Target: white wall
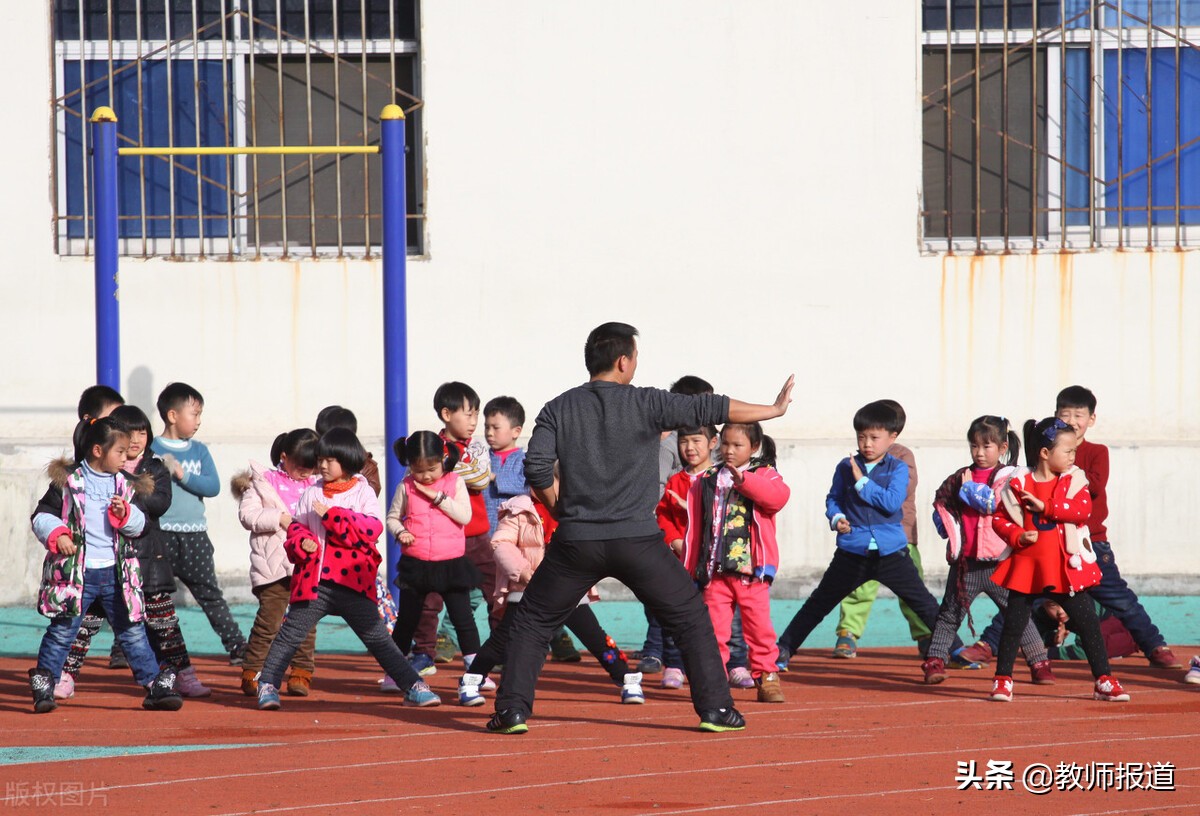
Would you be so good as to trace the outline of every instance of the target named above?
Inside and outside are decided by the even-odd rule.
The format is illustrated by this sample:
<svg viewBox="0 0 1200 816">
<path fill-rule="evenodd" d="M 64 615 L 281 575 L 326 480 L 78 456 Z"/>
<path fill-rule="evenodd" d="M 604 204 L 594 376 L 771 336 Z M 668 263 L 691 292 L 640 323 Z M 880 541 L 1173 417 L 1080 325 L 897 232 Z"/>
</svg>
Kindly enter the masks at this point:
<svg viewBox="0 0 1200 816">
<path fill-rule="evenodd" d="M 665 385 L 682 373 L 699 373 L 739 398 L 770 401 L 788 372 L 799 380 L 792 412 L 768 428 L 785 450 L 781 467 L 795 494 L 781 521 L 785 576 L 821 567 L 833 546 L 820 514 L 832 467 L 854 443 L 849 419 L 860 404 L 886 395 L 904 403 L 910 419 L 904 440 L 918 452 L 924 508 L 938 480 L 967 456 L 962 436 L 971 418 L 985 412 L 1020 418 L 1050 413 L 1057 389 L 1077 381 L 1094 389 L 1101 400 L 1093 439 L 1113 445 L 1112 532 L 1125 573 L 1200 573 L 1184 508 L 1200 505 L 1200 480 L 1182 478 L 1200 442 L 1200 255 L 1168 252 L 949 258 L 919 254 L 920 125 L 917 4 L 880 0 L 850 4 L 766 2 L 423 3 L 428 257 L 409 263 L 412 428 L 433 427 L 431 392 L 444 379 L 465 379 L 485 397 L 512 392 L 533 416 L 543 401 L 583 379 L 582 342 L 592 325 L 622 319 L 642 329 L 640 383 Z M 170 379 L 191 381 L 207 397 L 202 438 L 226 477 L 252 456 L 263 457 L 274 433 L 309 422 L 330 401 L 354 407 L 369 445 L 383 450 L 380 268 L 364 261 L 225 263 L 122 260 L 122 354 L 128 395 L 145 408 Z M 29 567 L 0 577 L 0 602 L 28 600 L 40 557 L 25 520 L 41 484 L 36 469 L 65 443 L 79 390 L 93 381 L 91 269 L 87 259 L 56 257 L 51 238 L 48 24 L 43 3 L 4 3 L 0 20 L 15 36 L 5 51 L 9 127 L 0 132 L 6 162 L 0 229 L 7 253 L 0 321 L 12 339 L 0 399 L 0 554 Z M 220 570 L 232 580 L 244 571 L 244 541 L 228 495 L 209 503 Z M 926 525 L 926 561 L 935 569 L 940 559 Z"/>
</svg>

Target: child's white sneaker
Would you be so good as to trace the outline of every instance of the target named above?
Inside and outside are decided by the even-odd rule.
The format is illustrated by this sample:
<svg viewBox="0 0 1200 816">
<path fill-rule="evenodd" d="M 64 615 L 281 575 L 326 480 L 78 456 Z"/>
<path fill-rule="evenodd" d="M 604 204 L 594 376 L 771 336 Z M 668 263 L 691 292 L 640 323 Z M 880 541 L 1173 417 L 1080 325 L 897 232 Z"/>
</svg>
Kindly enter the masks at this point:
<svg viewBox="0 0 1200 816">
<path fill-rule="evenodd" d="M 489 676 L 483 678 L 482 682 L 480 685 L 480 690 L 488 692 L 497 690 L 497 683 Z"/>
<path fill-rule="evenodd" d="M 1189 670 L 1184 678 L 1184 682 L 1192 684 L 1200 684 L 1200 656 L 1194 656 L 1191 658 Z"/>
<path fill-rule="evenodd" d="M 465 673 L 459 681 L 458 692 L 458 700 L 461 706 L 473 707 L 483 705 L 485 701 L 480 692 L 480 686 L 483 679 L 479 674 Z"/>
<path fill-rule="evenodd" d="M 625 704 L 643 704 L 645 700 L 641 683 L 643 676 L 641 672 L 629 673 L 624 675 L 623 686 L 621 692 L 621 702 Z"/>
</svg>

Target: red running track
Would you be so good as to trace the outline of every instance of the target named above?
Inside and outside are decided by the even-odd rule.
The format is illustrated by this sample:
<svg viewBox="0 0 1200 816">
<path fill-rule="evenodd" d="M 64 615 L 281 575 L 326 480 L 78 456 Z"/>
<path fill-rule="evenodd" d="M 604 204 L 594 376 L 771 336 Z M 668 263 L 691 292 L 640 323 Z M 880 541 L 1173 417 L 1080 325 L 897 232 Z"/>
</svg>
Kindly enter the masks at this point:
<svg viewBox="0 0 1200 816">
<path fill-rule="evenodd" d="M 749 726 L 741 733 L 702 734 L 685 691 L 661 690 L 648 677 L 646 706 L 624 706 L 595 663 L 548 664 L 539 687 L 537 715 L 525 736 L 496 736 L 482 731 L 492 706 L 464 709 L 452 703 L 458 670 L 445 666 L 429 681 L 448 703 L 433 709 L 410 709 L 376 691 L 379 671 L 368 656 L 321 656 L 312 697 L 288 698 L 279 712 L 261 712 L 237 690 L 239 670 L 200 658 L 198 672 L 214 689 L 213 698 L 187 702 L 180 712 L 145 712 L 127 673 L 88 667 L 75 698 L 47 715 L 33 715 L 24 676 L 29 660 L 0 659 L 0 756 L 12 762 L 12 747 L 40 747 L 19 764 L 1 764 L 4 813 L 26 807 L 89 807 L 135 814 L 382 813 L 516 814 L 521 813 L 624 814 L 740 813 L 769 814 L 939 814 L 964 809 L 1012 814 L 1200 814 L 1200 686 L 1181 684 L 1183 673 L 1154 671 L 1140 659 L 1119 661 L 1114 668 L 1134 698 L 1130 704 L 1094 703 L 1085 663 L 1056 663 L 1057 686 L 1018 684 L 1013 704 L 987 702 L 991 672 L 955 672 L 941 686 L 923 687 L 912 650 L 861 650 L 856 660 L 831 660 L 825 650 L 803 650 L 783 677 L 786 704 L 758 704 L 753 691 L 733 692 Z M 1022 783 L 1026 769 L 1040 762 L 1051 769 L 1050 792 L 1035 796 Z M 982 789 L 959 790 L 960 764 L 974 761 Z M 1007 773 L 988 770 L 988 762 L 1012 763 L 1012 789 L 1003 789 Z M 153 754 L 113 756 L 121 746 L 149 746 Z M 84 756 L 47 761 L 82 745 Z M 1065 790 L 1077 781 L 1092 790 Z M 234 746 L 196 751 L 204 745 Z"/>
</svg>

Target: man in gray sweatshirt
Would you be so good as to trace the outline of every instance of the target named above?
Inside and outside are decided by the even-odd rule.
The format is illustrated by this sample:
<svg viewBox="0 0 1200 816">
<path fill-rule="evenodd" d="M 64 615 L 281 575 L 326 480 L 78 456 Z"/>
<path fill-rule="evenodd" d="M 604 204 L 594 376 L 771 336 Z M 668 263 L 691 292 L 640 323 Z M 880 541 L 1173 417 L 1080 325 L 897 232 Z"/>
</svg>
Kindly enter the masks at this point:
<svg viewBox="0 0 1200 816">
<path fill-rule="evenodd" d="M 717 394 L 679 395 L 663 390 L 630 386 L 637 367 L 637 329 L 624 323 L 606 323 L 591 331 L 584 348 L 589 381 L 552 399 L 540 412 L 526 452 L 525 473 L 530 486 L 559 522 L 553 541 L 514 614 L 495 715 L 486 726 L 495 733 L 523 733 L 533 705 L 534 689 L 552 632 L 563 623 L 590 587 L 604 577 L 615 577 L 631 589 L 675 639 L 681 649 L 702 731 L 741 730 L 745 722 L 733 705 L 711 621 L 699 590 L 664 542 L 653 513 L 658 500 L 658 451 L 661 432 L 681 427 L 760 421 L 785 414 L 794 382 L 790 376 L 773 404 L 750 404 Z M 553 473 L 557 460 L 559 479 Z"/>
</svg>

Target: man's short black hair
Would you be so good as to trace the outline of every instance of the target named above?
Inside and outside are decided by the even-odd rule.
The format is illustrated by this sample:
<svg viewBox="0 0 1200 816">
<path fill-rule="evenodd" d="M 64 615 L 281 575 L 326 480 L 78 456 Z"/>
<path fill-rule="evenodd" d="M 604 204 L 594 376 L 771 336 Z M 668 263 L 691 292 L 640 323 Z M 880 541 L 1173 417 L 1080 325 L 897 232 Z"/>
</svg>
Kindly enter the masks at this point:
<svg viewBox="0 0 1200 816">
<path fill-rule="evenodd" d="M 610 322 L 597 327 L 590 332 L 585 343 L 585 365 L 590 376 L 595 376 L 611 370 L 621 356 L 632 357 L 635 349 L 635 339 L 638 335 L 637 329 L 628 323 Z"/>
<path fill-rule="evenodd" d="M 882 429 L 890 433 L 899 434 L 903 428 L 904 424 L 890 400 L 877 400 L 865 405 L 856 412 L 853 419 L 854 430 L 858 433 L 874 429 Z"/>
<path fill-rule="evenodd" d="M 480 406 L 480 399 L 476 391 L 467 384 L 456 381 L 450 381 L 439 386 L 435 393 L 433 402 L 435 410 L 440 420 L 443 410 L 454 412 L 463 409 L 464 403 L 469 410 L 478 410 Z"/>
<path fill-rule="evenodd" d="M 200 392 L 190 385 L 180 382 L 172 382 L 166 386 L 158 396 L 156 407 L 164 423 L 168 421 L 168 413 L 172 410 L 178 410 L 188 403 L 194 401 L 203 406 L 204 400 Z"/>
<path fill-rule="evenodd" d="M 492 399 L 484 406 L 483 414 L 486 419 L 496 414 L 503 414 L 514 427 L 523 426 L 525 421 L 525 412 L 520 402 L 511 396 L 499 396 Z"/>
<path fill-rule="evenodd" d="M 125 405 L 125 400 L 118 391 L 106 385 L 98 384 L 85 388 L 80 397 L 77 408 L 77 418 L 81 420 L 86 417 L 91 418 L 97 417 L 106 407 L 114 405 Z"/>
<path fill-rule="evenodd" d="M 356 415 L 350 410 L 339 405 L 331 405 L 321 409 L 317 416 L 314 427 L 317 435 L 323 435 L 333 428 L 344 428 L 356 434 L 358 426 Z"/>
<path fill-rule="evenodd" d="M 366 452 L 355 433 L 345 428 L 336 427 L 331 429 L 321 436 L 316 447 L 316 459 L 332 458 L 338 461 L 346 476 L 352 476 L 360 472 L 366 460 Z"/>
<path fill-rule="evenodd" d="M 714 394 L 714 387 L 707 381 L 695 375 L 685 375 L 674 382 L 669 389 L 671 393 L 687 395 Z"/>
<path fill-rule="evenodd" d="M 1056 412 L 1065 408 L 1087 408 L 1090 414 L 1094 414 L 1097 404 L 1097 400 L 1094 393 L 1089 389 L 1080 385 L 1073 385 L 1065 388 L 1058 393 L 1056 400 Z"/>
</svg>

